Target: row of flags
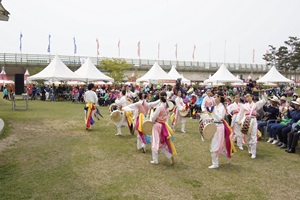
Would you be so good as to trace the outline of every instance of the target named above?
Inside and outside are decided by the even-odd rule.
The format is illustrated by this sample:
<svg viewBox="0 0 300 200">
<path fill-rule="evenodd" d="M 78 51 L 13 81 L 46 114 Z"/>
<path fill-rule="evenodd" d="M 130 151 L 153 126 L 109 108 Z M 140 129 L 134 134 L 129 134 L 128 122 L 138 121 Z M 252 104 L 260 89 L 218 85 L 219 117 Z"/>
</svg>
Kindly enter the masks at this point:
<svg viewBox="0 0 300 200">
<path fill-rule="evenodd" d="M 137 46 L 137 54 L 139 58 L 140 60 L 141 58 L 141 43 L 142 42 L 138 41 Z M 96 52 L 98 57 L 100 54 L 100 49 L 99 51 L 100 46 L 98 38 L 96 40 Z M 49 33 L 48 40 L 48 45 L 47 52 L 50 53 L 51 51 L 51 36 Z M 74 37 L 73 36 L 74 54 L 74 56 L 77 52 L 77 49 L 76 38 Z M 178 51 L 177 53 L 178 48 L 178 44 L 176 42 L 175 47 L 175 55 L 176 61 L 178 58 Z M 20 36 L 20 51 L 22 54 L 22 40 L 23 36 L 21 31 Z M 194 61 L 195 57 L 196 45 L 193 45 L 192 58 Z M 160 44 L 159 42 L 157 48 L 158 54 L 157 56 L 159 61 L 160 57 Z M 120 42 L 120 38 L 118 41 L 118 57 L 120 57 L 120 47 L 121 49 Z M 255 49 L 253 49 L 253 54 L 252 58 L 253 64 L 255 61 Z"/>
</svg>

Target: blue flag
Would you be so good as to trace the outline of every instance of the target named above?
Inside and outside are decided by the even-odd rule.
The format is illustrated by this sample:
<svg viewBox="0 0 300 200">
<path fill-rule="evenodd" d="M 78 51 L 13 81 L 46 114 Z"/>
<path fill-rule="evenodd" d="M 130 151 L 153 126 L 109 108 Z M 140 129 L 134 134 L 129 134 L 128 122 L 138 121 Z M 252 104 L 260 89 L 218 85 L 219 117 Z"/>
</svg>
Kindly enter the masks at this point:
<svg viewBox="0 0 300 200">
<path fill-rule="evenodd" d="M 78 53 L 77 52 L 77 47 L 75 37 L 73 38 L 74 44 L 74 54 Z"/>
<path fill-rule="evenodd" d="M 20 32 L 20 50 L 22 53 L 22 36 L 23 38 L 22 32 Z"/>
<path fill-rule="evenodd" d="M 50 48 L 50 43 L 51 35 L 49 33 L 48 40 L 48 47 L 47 51 L 49 54 L 51 49 Z"/>
</svg>

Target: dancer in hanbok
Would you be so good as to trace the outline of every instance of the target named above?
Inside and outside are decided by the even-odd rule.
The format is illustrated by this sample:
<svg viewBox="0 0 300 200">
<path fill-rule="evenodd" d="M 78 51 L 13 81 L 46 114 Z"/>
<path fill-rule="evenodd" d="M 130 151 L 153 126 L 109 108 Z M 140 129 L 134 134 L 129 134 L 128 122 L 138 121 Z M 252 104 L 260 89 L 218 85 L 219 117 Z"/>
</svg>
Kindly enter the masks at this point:
<svg viewBox="0 0 300 200">
<path fill-rule="evenodd" d="M 209 89 L 206 91 L 206 95 L 203 100 L 201 106 L 201 110 L 202 112 L 206 112 L 206 109 L 209 108 L 210 108 L 215 105 L 215 101 L 213 97 L 212 98 L 212 93 L 210 89 Z"/>
<path fill-rule="evenodd" d="M 173 113 L 171 117 L 172 121 L 172 127 L 174 131 L 176 127 L 180 122 L 181 124 L 181 132 L 183 133 L 187 133 L 185 132 L 186 118 L 180 115 L 180 111 L 185 111 L 186 109 L 186 105 L 184 103 L 182 98 L 181 97 L 181 91 L 179 90 L 175 92 L 177 92 L 177 97 L 175 99 L 175 107 L 173 111 Z"/>
<path fill-rule="evenodd" d="M 88 91 L 85 92 L 84 96 L 84 100 L 86 104 L 84 108 L 85 112 L 85 125 L 87 130 L 91 129 L 91 127 L 94 123 L 95 122 L 94 118 L 95 118 L 99 119 L 98 115 L 103 116 L 99 113 L 101 112 L 96 108 L 97 101 L 98 103 L 98 98 L 95 92 L 95 87 L 93 83 L 90 83 L 88 86 Z"/>
<path fill-rule="evenodd" d="M 226 112 L 225 108 L 223 104 L 225 100 L 224 99 L 223 93 L 219 93 L 215 95 L 214 101 L 216 105 L 211 107 L 206 111 L 211 117 L 214 121 L 214 123 L 217 127 L 217 128 L 216 132 L 215 132 L 211 142 L 210 149 L 212 160 L 212 165 L 207 168 L 214 169 L 219 167 L 219 154 L 222 152 L 226 153 L 226 154 L 228 158 L 228 162 L 230 161 L 233 149 L 234 150 L 235 150 L 231 139 L 231 130 L 229 126 L 225 120 L 224 120 Z M 224 148 L 224 144 L 225 142 L 225 146 Z"/>
<path fill-rule="evenodd" d="M 241 129 L 241 125 L 237 122 L 236 118 L 241 108 L 240 97 L 238 94 L 236 96 L 235 94 L 234 102 L 227 107 L 227 112 L 232 116 L 231 119 L 231 126 L 233 133 L 233 141 L 236 141 L 238 146 L 240 150 L 243 150 L 242 136 Z"/>
<path fill-rule="evenodd" d="M 168 106 L 166 102 L 167 95 L 164 91 L 160 95 L 160 103 L 157 107 L 153 114 L 152 119 L 151 119 L 154 124 L 152 130 L 152 160 L 150 163 L 154 164 L 158 164 L 158 154 L 159 150 L 166 155 L 167 158 L 171 160 L 171 165 L 174 165 L 174 157 L 177 153 L 174 145 L 172 140 L 174 132 L 173 131 L 166 122 L 169 110 L 168 111 Z"/>
<path fill-rule="evenodd" d="M 138 132 L 137 137 L 137 148 L 138 150 L 142 149 L 144 154 L 146 151 L 146 146 L 148 140 L 149 142 L 150 137 L 144 134 L 143 131 L 143 122 L 146 120 L 144 119 L 150 116 L 147 116 L 147 114 L 150 109 L 158 105 L 160 101 L 158 99 L 157 101 L 148 103 L 146 100 L 147 98 L 147 94 L 143 95 L 143 93 L 138 93 L 139 101 L 133 104 L 131 104 L 125 107 L 125 110 L 127 110 L 127 108 L 134 111 L 135 126 L 135 130 L 139 131 Z"/>
<path fill-rule="evenodd" d="M 122 113 L 122 116 L 120 121 L 116 122 L 114 122 L 117 129 L 117 134 L 114 135 L 120 136 L 122 135 L 121 128 L 123 126 L 128 126 L 129 129 L 131 134 L 133 135 L 134 134 L 133 121 L 133 115 L 131 110 L 126 108 L 126 91 L 124 90 L 122 90 L 122 94 L 121 98 L 120 95 L 115 101 L 115 102 L 119 108 L 119 109 Z"/>
<path fill-rule="evenodd" d="M 237 116 L 237 119 L 236 119 L 239 124 L 244 124 L 241 126 L 248 126 L 247 133 L 243 133 L 245 134 L 246 142 L 248 146 L 248 151 L 251 156 L 252 159 L 256 158 L 257 133 L 258 129 L 257 128 L 257 122 L 256 115 L 258 110 L 263 107 L 263 106 L 267 101 L 267 97 L 266 93 L 262 90 L 261 99 L 255 103 L 253 102 L 253 98 L 254 98 L 253 94 L 249 93 L 245 96 L 247 101 L 248 102 L 243 105 L 242 104 L 240 111 Z"/>
</svg>

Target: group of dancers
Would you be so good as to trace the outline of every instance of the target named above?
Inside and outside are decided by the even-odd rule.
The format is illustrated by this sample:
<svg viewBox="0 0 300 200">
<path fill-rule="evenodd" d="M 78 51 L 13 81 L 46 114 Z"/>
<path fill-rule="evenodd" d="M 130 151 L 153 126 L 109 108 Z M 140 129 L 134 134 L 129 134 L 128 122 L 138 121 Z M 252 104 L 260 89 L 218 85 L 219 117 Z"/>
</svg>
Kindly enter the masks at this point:
<svg viewBox="0 0 300 200">
<path fill-rule="evenodd" d="M 147 102 L 147 96 L 142 93 L 134 93 L 127 89 L 121 91 L 121 95 L 115 102 L 117 111 L 122 113 L 115 125 L 117 129 L 117 136 L 122 136 L 121 126 L 128 126 L 130 132 L 133 136 L 135 129 L 137 132 L 137 149 L 146 152 L 146 145 L 151 141 L 152 158 L 151 163 L 158 164 L 158 152 L 162 151 L 174 166 L 174 157 L 177 153 L 173 142 L 176 126 L 181 122 L 181 132 L 185 134 L 186 118 L 179 113 L 188 110 L 188 105 L 184 103 L 181 97 L 181 90 L 174 91 L 176 96 L 174 108 L 170 114 L 170 103 L 169 105 L 170 96 L 167 91 L 162 90 L 159 95 L 159 99 L 153 102 Z M 267 101 L 267 96 L 265 92 L 261 92 L 260 100 L 256 102 L 253 101 L 253 96 L 250 92 L 245 96 L 247 103 L 240 103 L 240 96 L 236 95 L 233 103 L 229 106 L 225 106 L 225 97 L 223 93 L 219 92 L 213 95 L 211 91 L 207 89 L 205 98 L 203 100 L 201 108 L 202 112 L 197 114 L 201 118 L 204 116 L 208 117 L 212 123 L 216 126 L 216 131 L 212 133 L 210 149 L 212 164 L 208 168 L 214 169 L 219 167 L 219 154 L 225 154 L 228 158 L 227 162 L 231 160 L 232 153 L 236 151 L 234 145 L 235 140 L 240 150 L 243 150 L 243 134 L 252 159 L 256 158 L 257 130 L 257 121 L 256 116 L 257 112 Z M 94 95 L 93 92 L 86 92 L 84 98 L 88 108 L 87 113 L 89 109 L 93 109 L 89 103 L 97 104 L 97 99 Z M 147 121 L 153 124 L 150 138 L 145 134 L 143 124 Z M 229 125 L 224 117 L 229 114 L 233 117 Z M 133 97 L 138 97 L 138 101 L 135 103 L 128 102 Z M 92 83 L 88 87 L 89 91 L 93 91 L 95 89 Z M 88 117 L 86 119 L 86 127 L 90 128 Z M 171 127 L 168 123 L 170 117 L 171 121 Z M 246 131 L 242 129 L 246 127 Z"/>
</svg>

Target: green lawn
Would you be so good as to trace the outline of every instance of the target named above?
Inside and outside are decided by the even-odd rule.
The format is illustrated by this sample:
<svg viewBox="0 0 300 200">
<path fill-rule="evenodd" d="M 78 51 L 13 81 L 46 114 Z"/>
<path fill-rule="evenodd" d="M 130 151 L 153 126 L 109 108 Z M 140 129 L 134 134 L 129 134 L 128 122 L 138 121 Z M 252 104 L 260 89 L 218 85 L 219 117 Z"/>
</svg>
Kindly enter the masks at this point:
<svg viewBox="0 0 300 200">
<path fill-rule="evenodd" d="M 83 116 L 83 104 L 77 104 L 69 102 L 52 102 L 30 101 L 28 111 L 20 110 L 12 111 L 10 101 L 3 100 L 0 94 L 0 117 L 5 121 L 6 126 L 0 138 L 0 199 L 159 199 L 278 199 L 300 199 L 300 193 L 300 149 L 298 148 L 296 154 L 289 154 L 271 144 L 263 142 L 258 143 L 257 159 L 252 159 L 246 150 L 235 153 L 230 164 L 226 164 L 226 156 L 220 156 L 220 169 L 207 169 L 211 162 L 209 150 L 210 141 L 202 142 L 198 132 L 198 121 L 187 119 L 187 134 L 176 132 L 174 141 L 178 154 L 175 159 L 176 164 L 172 167 L 168 159 L 160 154 L 158 165 L 150 165 L 151 149 L 148 145 L 146 155 L 136 149 L 136 135 L 132 136 L 126 128 L 122 128 L 123 136 L 115 136 L 116 128 L 110 120 L 107 107 L 100 107 L 101 111 L 105 118 L 96 122 L 91 131 L 85 131 Z"/>
</svg>

